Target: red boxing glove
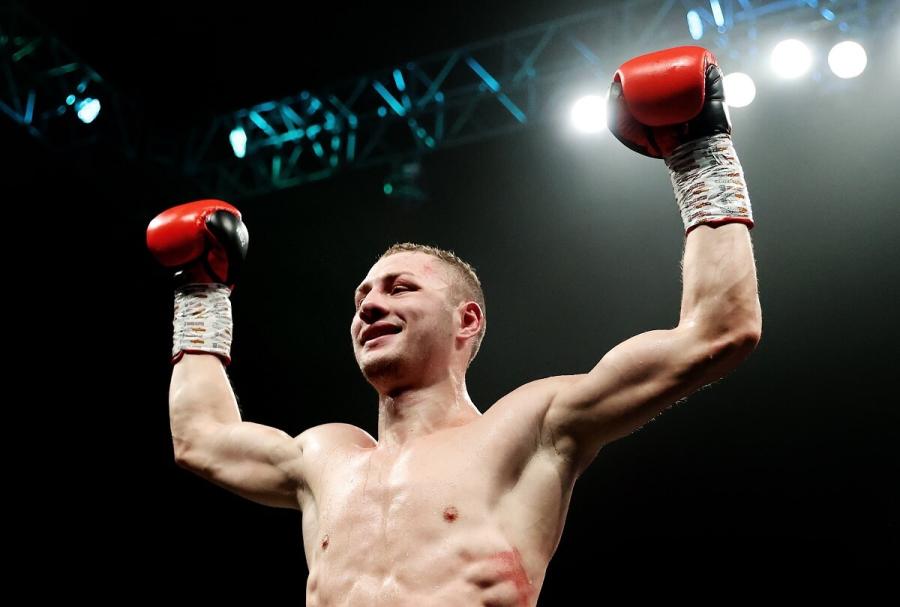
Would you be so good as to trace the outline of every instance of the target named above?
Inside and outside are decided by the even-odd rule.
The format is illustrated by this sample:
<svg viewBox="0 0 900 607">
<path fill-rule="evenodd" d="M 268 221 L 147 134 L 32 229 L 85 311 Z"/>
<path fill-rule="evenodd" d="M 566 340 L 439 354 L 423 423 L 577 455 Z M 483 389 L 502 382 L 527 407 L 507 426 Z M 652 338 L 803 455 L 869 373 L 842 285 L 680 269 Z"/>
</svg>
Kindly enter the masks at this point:
<svg viewBox="0 0 900 607">
<path fill-rule="evenodd" d="M 178 284 L 199 283 L 222 283 L 233 289 L 239 271 L 246 256 L 249 237 L 247 229 L 237 208 L 221 200 L 200 200 L 173 207 L 161 213 L 151 221 L 147 229 L 147 246 L 156 259 L 165 267 L 176 269 L 175 276 Z"/>
<path fill-rule="evenodd" d="M 668 157 L 678 146 L 695 139 L 721 133 L 731 134 L 731 126 L 724 98 L 723 76 L 713 53 L 701 47 L 682 46 L 646 54 L 627 61 L 617 70 L 610 88 L 608 103 L 608 126 L 612 133 L 629 148 L 647 156 L 658 158 Z"/>
<path fill-rule="evenodd" d="M 247 251 L 248 233 L 239 212 L 234 206 L 219 200 L 201 200 L 170 208 L 153 219 L 147 229 L 147 245 L 153 255 L 163 266 L 177 270 L 175 274 L 178 287 L 175 291 L 173 330 L 172 364 L 179 362 L 185 353 L 204 353 L 217 355 L 225 365 L 229 365 L 232 336 L 232 320 L 230 294 Z"/>
</svg>

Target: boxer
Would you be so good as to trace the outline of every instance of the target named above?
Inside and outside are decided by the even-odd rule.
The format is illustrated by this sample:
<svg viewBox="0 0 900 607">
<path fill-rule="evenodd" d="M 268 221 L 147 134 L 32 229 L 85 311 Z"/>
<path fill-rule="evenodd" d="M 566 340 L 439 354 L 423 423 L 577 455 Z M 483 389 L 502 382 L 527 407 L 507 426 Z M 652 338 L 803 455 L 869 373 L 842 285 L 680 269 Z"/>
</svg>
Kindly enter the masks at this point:
<svg viewBox="0 0 900 607">
<path fill-rule="evenodd" d="M 309 570 L 305 593 L 307 606 L 465 606 L 524 607 L 536 605 L 548 563 L 558 546 L 574 484 L 606 444 L 631 434 L 674 403 L 734 370 L 755 348 L 761 336 L 761 314 L 750 234 L 753 222 L 746 182 L 732 143 L 721 72 L 713 53 L 698 47 L 679 47 L 636 57 L 618 68 L 609 93 L 609 127 L 620 141 L 640 154 L 665 159 L 686 233 L 683 257 L 683 294 L 678 326 L 639 334 L 610 349 L 589 372 L 533 380 L 501 398 L 482 414 L 467 393 L 466 374 L 486 332 L 486 308 L 480 282 L 473 268 L 450 251 L 409 243 L 394 245 L 379 258 L 355 290 L 350 336 L 358 367 L 379 396 L 377 438 L 350 424 L 326 423 L 293 435 L 242 419 L 226 373 L 231 353 L 231 294 L 244 261 L 249 238 L 239 210 L 224 201 L 204 200 L 177 206 L 160 214 L 148 227 L 148 246 L 162 264 L 177 271 L 169 412 L 175 459 L 181 467 L 259 504 L 301 510 L 304 547 Z"/>
</svg>

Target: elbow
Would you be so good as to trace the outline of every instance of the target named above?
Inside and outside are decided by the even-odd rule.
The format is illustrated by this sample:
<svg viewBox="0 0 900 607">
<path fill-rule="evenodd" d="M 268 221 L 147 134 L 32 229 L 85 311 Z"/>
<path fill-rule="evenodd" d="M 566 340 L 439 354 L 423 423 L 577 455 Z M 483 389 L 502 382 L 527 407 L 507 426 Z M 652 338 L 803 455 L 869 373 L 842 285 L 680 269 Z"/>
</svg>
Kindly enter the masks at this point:
<svg viewBox="0 0 900 607">
<path fill-rule="evenodd" d="M 178 423 L 174 422 L 170 425 L 174 460 L 177 465 L 182 468 L 196 471 L 206 465 L 210 446 L 210 440 L 214 440 L 217 426 L 205 422 L 201 423 L 195 418 L 187 418 Z"/>
<path fill-rule="evenodd" d="M 173 448 L 174 460 L 177 466 L 184 469 L 196 472 L 203 467 L 201 451 L 196 443 L 177 436 L 173 434 Z"/>
<path fill-rule="evenodd" d="M 692 333 L 695 339 L 704 344 L 704 349 L 708 357 L 720 358 L 724 355 L 728 357 L 741 353 L 748 355 L 755 349 L 761 340 L 762 330 L 761 316 L 757 314 L 747 317 L 742 320 L 736 320 L 732 317 L 699 323 L 688 324 L 686 329 Z"/>
<path fill-rule="evenodd" d="M 173 442 L 174 460 L 177 466 L 184 469 L 191 469 L 191 452 L 189 447 L 185 441 L 179 441 L 173 437 Z"/>
<path fill-rule="evenodd" d="M 730 341 L 739 349 L 748 349 L 752 351 L 760 343 L 762 332 L 762 326 L 761 319 L 755 319 L 741 324 L 736 327 L 729 332 Z"/>
<path fill-rule="evenodd" d="M 738 333 L 740 338 L 749 345 L 751 352 L 759 344 L 762 334 L 762 313 L 758 296 L 747 316 L 746 320 L 738 325 L 739 329 Z"/>
<path fill-rule="evenodd" d="M 748 349 L 751 353 L 757 347 L 760 342 L 762 334 L 762 321 L 761 314 L 757 313 L 754 317 L 741 325 L 735 331 L 735 340 L 740 348 Z"/>
<path fill-rule="evenodd" d="M 739 363 L 748 357 L 757 347 L 761 339 L 761 325 L 757 323 L 749 323 L 732 329 L 720 337 L 713 346 L 714 358 L 728 360 Z"/>
</svg>

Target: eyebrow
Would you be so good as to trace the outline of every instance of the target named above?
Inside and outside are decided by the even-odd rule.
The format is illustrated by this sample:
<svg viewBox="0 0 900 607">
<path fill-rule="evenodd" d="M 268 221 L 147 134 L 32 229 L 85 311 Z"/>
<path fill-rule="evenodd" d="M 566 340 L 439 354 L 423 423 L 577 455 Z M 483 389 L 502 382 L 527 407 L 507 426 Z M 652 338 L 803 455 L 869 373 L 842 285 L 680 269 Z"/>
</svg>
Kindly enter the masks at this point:
<svg viewBox="0 0 900 607">
<path fill-rule="evenodd" d="M 390 273 L 383 276 L 381 280 L 384 282 L 388 282 L 394 280 L 400 276 L 407 275 L 414 277 L 416 276 L 410 272 L 404 271 L 399 272 Z M 371 288 L 369 282 L 364 282 L 358 287 L 354 293 L 354 301 L 360 293 L 367 292 Z"/>
</svg>

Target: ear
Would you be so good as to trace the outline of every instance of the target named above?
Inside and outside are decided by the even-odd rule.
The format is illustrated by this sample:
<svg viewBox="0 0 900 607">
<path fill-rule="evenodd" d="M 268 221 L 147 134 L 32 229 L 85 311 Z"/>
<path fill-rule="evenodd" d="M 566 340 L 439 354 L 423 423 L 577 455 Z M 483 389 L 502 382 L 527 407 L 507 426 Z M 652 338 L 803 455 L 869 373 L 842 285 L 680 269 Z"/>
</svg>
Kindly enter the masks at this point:
<svg viewBox="0 0 900 607">
<path fill-rule="evenodd" d="M 457 337 L 464 339 L 478 335 L 484 321 L 483 312 L 478 304 L 474 301 L 467 301 L 458 308 L 459 317 L 461 322 L 460 327 L 457 333 Z"/>
</svg>

